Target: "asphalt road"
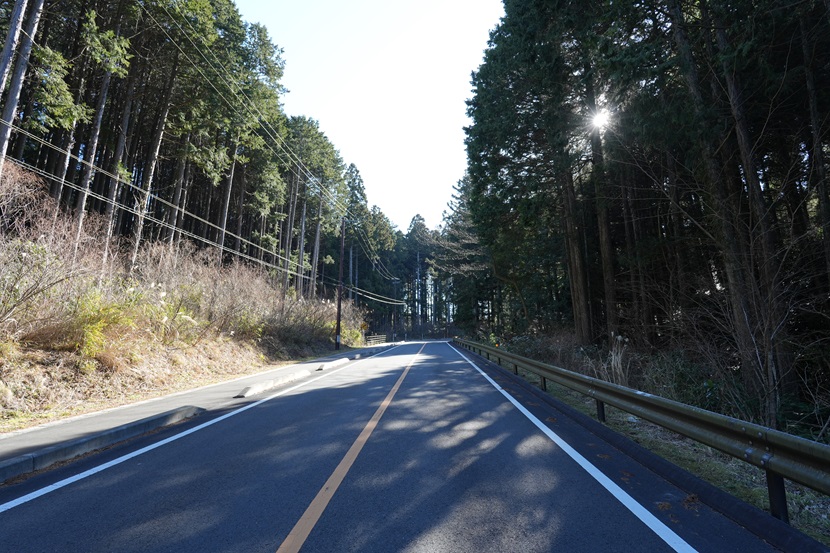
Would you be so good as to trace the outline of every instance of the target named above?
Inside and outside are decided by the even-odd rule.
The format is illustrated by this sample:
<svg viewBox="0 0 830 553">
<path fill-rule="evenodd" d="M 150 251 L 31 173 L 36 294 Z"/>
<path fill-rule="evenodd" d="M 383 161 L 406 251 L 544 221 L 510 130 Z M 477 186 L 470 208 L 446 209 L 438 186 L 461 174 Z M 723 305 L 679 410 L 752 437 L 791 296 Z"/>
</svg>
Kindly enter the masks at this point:
<svg viewBox="0 0 830 553">
<path fill-rule="evenodd" d="M 318 373 L 290 385 L 57 468 L 0 489 L 0 553 L 49 552 L 429 552 L 650 552 L 674 551 L 761 552 L 776 549 L 641 466 L 546 403 L 534 399 L 496 371 L 478 366 L 446 342 L 406 343 L 372 357 Z"/>
</svg>

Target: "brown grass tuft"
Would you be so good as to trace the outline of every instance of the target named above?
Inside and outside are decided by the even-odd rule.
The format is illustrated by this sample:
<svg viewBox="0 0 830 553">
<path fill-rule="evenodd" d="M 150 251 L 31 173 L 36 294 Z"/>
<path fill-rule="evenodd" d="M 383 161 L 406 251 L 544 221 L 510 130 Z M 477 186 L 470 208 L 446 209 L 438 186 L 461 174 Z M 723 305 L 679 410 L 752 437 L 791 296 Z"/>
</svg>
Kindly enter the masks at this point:
<svg viewBox="0 0 830 553">
<path fill-rule="evenodd" d="M 261 369 L 266 363 L 328 349 L 332 343 L 335 312 L 333 303 L 297 299 L 291 290 L 284 294 L 276 280 L 263 270 L 240 263 L 217 266 L 216 251 L 199 250 L 185 241 L 174 246 L 145 242 L 140 249 L 135 270 L 131 272 L 118 242 L 111 244 L 104 264 L 104 219 L 91 213 L 86 219 L 76 248 L 77 223 L 72 213 L 57 209 L 43 182 L 9 163 L 0 184 L 0 398 L 3 408 L 0 432 L 237 376 Z M 344 304 L 344 329 L 360 328 L 360 312 Z"/>
</svg>

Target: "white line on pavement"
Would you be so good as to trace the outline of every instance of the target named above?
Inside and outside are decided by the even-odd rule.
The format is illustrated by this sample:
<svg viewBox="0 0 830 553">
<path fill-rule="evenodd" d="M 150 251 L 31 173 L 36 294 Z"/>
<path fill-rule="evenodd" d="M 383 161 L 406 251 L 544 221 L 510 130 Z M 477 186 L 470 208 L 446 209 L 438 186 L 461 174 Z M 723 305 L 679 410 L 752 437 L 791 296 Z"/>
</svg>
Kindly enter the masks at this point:
<svg viewBox="0 0 830 553">
<path fill-rule="evenodd" d="M 35 491 L 16 499 L 0 505 L 0 513 L 7 511 L 108 469 L 206 428 L 230 418 L 278 397 L 282 396 L 353 366 L 351 364 L 323 375 L 273 394 L 267 397 L 180 433 L 88 470 Z M 390 349 L 370 357 L 358 359 L 358 362 L 378 356 L 392 350 Z"/>
<path fill-rule="evenodd" d="M 472 361 L 456 348 L 451 346 L 458 354 L 474 368 L 527 418 L 578 464 L 591 476 L 659 537 L 676 552 L 689 553 L 696 553 L 695 549 L 680 537 L 610 479 L 596 467 L 530 412 L 492 379 Z"/>
</svg>

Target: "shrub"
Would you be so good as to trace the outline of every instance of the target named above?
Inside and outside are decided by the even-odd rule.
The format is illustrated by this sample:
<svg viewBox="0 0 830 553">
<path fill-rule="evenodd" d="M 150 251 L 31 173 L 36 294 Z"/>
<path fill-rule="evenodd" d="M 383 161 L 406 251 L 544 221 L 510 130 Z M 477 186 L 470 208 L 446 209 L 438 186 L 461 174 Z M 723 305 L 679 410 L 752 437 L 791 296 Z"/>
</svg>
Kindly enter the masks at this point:
<svg viewBox="0 0 830 553">
<path fill-rule="evenodd" d="M 6 241 L 0 240 L 0 332 L 6 336 L 13 336 L 26 327 L 26 323 L 32 318 L 32 309 L 35 304 L 45 301 L 58 284 L 70 278 L 72 274 L 65 265 L 45 244 L 21 239 L 13 239 Z"/>
<path fill-rule="evenodd" d="M 304 346 L 333 340 L 333 324 L 336 314 L 334 303 L 299 297 L 293 287 L 284 290 L 268 271 L 238 262 L 220 267 L 215 250 L 197 248 L 186 240 L 175 244 L 145 242 L 139 251 L 134 268 L 128 268 L 116 244 L 109 248 L 105 264 L 102 237 L 106 232 L 103 218 L 90 213 L 77 240 L 76 219 L 63 215 L 46 195 L 42 182 L 15 176 L 15 167 L 0 183 L 0 217 L 7 217 L 0 230 L 0 340 L 24 341 L 43 348 L 78 352 L 80 369 L 88 372 L 101 367 L 116 370 L 131 360 L 129 352 L 117 352 L 118 347 L 133 348 L 121 340 L 125 334 L 140 335 L 166 346 L 194 345 L 206 337 L 223 335 L 250 342 L 258 342 L 273 351 L 283 351 L 295 345 Z M 358 344 L 363 314 L 345 301 L 343 307 L 343 342 Z M 13 226 L 7 215 L 15 214 Z"/>
<path fill-rule="evenodd" d="M 2 176 L 0 180 L 0 235 L 13 232 L 20 233 L 30 224 L 33 217 L 37 217 L 41 212 L 43 201 L 40 192 L 44 187 L 42 181 L 33 173 L 23 170 L 15 164 L 13 160 L 8 160 L 4 165 Z M 47 206 L 51 203 L 46 201 Z"/>
<path fill-rule="evenodd" d="M 66 326 L 67 332 L 66 340 L 81 354 L 79 367 L 84 373 L 97 369 L 97 363 L 106 368 L 115 369 L 120 367 L 115 354 L 110 347 L 114 342 L 112 336 L 135 328 L 138 324 L 139 306 L 143 299 L 141 294 L 132 288 L 125 290 L 121 297 L 105 297 L 100 289 L 91 288 L 77 299 L 69 313 L 69 319 Z"/>
</svg>

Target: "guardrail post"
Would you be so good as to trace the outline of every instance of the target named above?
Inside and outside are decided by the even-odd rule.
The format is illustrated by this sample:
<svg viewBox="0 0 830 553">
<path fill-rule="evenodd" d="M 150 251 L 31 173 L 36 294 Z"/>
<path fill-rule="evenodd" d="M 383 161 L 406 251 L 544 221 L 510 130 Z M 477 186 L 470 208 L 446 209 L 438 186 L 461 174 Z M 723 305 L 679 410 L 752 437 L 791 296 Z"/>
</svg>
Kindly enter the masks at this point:
<svg viewBox="0 0 830 553">
<path fill-rule="evenodd" d="M 776 518 L 788 524 L 789 520 L 785 486 L 785 481 L 782 476 L 769 470 L 766 470 L 766 475 L 770 506 L 770 513 Z"/>
<path fill-rule="evenodd" d="M 547 391 L 547 379 L 543 376 L 542 375 L 540 386 L 543 391 Z"/>
<path fill-rule="evenodd" d="M 741 460 L 767 471 L 774 451 L 776 457 L 775 472 L 766 472 L 771 514 L 780 520 L 788 523 L 785 480 L 799 482 L 823 494 L 830 494 L 830 446 L 750 423 L 745 423 L 729 417 L 607 382 L 503 351 L 469 342 L 458 340 L 460 346 L 482 355 L 488 350 L 501 357 L 500 361 L 511 366 L 515 375 L 530 373 L 540 377 L 542 388 L 547 386 L 546 379 L 596 400 L 597 420 L 606 423 L 605 402 L 622 411 L 644 419 L 685 436 L 697 442 L 720 450 L 734 458 Z"/>
</svg>

